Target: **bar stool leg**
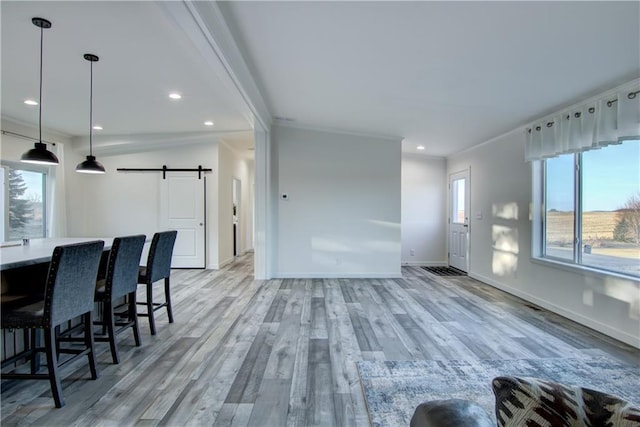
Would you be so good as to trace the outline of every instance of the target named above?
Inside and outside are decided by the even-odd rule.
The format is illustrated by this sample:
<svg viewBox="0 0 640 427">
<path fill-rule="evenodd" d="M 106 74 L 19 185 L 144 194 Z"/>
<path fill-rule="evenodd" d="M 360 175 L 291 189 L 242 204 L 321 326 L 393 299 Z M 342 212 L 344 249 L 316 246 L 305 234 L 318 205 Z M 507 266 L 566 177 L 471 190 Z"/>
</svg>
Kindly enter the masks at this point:
<svg viewBox="0 0 640 427">
<path fill-rule="evenodd" d="M 104 306 L 103 319 L 106 326 L 112 359 L 114 364 L 119 364 L 119 357 L 116 342 L 116 336 L 115 321 L 113 311 L 113 305 L 112 301 L 105 301 Z"/>
<path fill-rule="evenodd" d="M 134 338 L 136 346 L 141 346 L 140 332 L 139 328 L 136 304 L 136 292 L 131 292 L 128 297 L 129 320 L 133 322 L 133 328 Z"/>
<path fill-rule="evenodd" d="M 31 373 L 33 374 L 37 373 L 40 369 L 40 352 L 36 350 L 40 345 L 40 329 L 31 329 L 29 330 L 25 330 L 25 334 L 28 333 L 31 335 L 30 338 L 31 360 L 30 361 Z"/>
<path fill-rule="evenodd" d="M 149 320 L 151 335 L 156 335 L 155 320 L 154 316 L 153 295 L 153 283 L 146 283 L 147 293 L 147 301 L 146 303 L 147 307 L 147 311 Z"/>
<path fill-rule="evenodd" d="M 90 311 L 83 316 L 85 321 L 84 327 L 85 331 L 85 346 L 89 349 L 88 356 L 89 365 L 91 373 L 91 378 L 94 380 L 99 377 L 96 360 L 95 353 L 95 349 L 93 329 L 92 327 L 93 323 L 93 313 Z"/>
<path fill-rule="evenodd" d="M 167 311 L 169 322 L 169 323 L 173 323 L 174 321 L 173 317 L 171 301 L 170 292 L 170 278 L 166 277 L 164 280 L 165 297 L 167 306 Z"/>
<path fill-rule="evenodd" d="M 45 349 L 50 383 L 55 405 L 58 408 L 64 407 L 65 403 L 62 393 L 61 383 L 58 374 L 58 363 L 56 345 L 56 336 L 57 336 L 55 328 L 49 327 L 44 331 L 45 345 Z"/>
</svg>

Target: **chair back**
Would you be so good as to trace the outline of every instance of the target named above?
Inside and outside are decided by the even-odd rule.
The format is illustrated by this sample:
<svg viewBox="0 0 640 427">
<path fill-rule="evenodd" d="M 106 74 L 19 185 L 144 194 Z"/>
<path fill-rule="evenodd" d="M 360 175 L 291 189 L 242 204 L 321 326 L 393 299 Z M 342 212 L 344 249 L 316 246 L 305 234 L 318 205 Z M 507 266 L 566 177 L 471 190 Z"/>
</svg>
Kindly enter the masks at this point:
<svg viewBox="0 0 640 427">
<path fill-rule="evenodd" d="M 170 276 L 172 254 L 177 234 L 177 230 L 172 230 L 168 231 L 160 232 L 154 234 L 148 255 L 146 276 L 151 283 Z"/>
<path fill-rule="evenodd" d="M 112 299 L 120 297 L 136 291 L 137 287 L 137 282 L 140 259 L 143 249 L 146 237 L 145 235 L 132 235 L 134 236 L 115 237 L 109 255 L 105 283 L 105 291 Z"/>
<path fill-rule="evenodd" d="M 84 243 L 59 246 L 54 249 L 49 269 L 45 291 L 44 318 L 45 325 L 52 327 L 79 316 L 93 310 L 95 286 L 100 260 L 104 245 L 104 241 L 94 241 Z"/>
</svg>

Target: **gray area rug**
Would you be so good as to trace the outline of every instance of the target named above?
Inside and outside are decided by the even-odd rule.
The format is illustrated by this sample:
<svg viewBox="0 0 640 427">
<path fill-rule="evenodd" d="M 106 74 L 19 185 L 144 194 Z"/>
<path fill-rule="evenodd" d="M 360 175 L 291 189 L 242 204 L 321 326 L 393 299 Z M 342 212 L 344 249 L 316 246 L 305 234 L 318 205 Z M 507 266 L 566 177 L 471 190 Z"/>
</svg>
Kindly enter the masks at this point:
<svg viewBox="0 0 640 427">
<path fill-rule="evenodd" d="M 565 384 L 589 388 L 609 393 L 638 404 L 640 399 L 640 367 L 624 365 L 603 357 L 580 359 L 526 359 L 514 360 L 444 361 L 386 361 L 382 362 L 366 361 L 357 362 L 358 369 L 371 422 L 374 427 L 385 427 L 408 426 L 416 406 L 424 401 L 455 398 L 472 400 L 482 407 L 495 419 L 494 408 L 494 397 L 491 386 L 491 381 L 494 377 L 506 375 L 541 378 Z"/>
</svg>

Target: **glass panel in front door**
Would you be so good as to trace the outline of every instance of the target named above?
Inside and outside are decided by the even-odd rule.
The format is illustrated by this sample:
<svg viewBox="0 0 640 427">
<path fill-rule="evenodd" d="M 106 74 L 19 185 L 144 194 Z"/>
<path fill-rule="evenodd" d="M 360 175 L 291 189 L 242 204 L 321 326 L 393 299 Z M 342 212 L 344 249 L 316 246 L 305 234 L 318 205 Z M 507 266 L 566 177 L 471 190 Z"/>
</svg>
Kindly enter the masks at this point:
<svg viewBox="0 0 640 427">
<path fill-rule="evenodd" d="M 465 224 L 466 222 L 465 192 L 465 178 L 453 180 L 453 195 L 452 200 L 453 204 L 452 209 L 453 214 L 452 217 L 452 222 L 455 224 Z"/>
</svg>

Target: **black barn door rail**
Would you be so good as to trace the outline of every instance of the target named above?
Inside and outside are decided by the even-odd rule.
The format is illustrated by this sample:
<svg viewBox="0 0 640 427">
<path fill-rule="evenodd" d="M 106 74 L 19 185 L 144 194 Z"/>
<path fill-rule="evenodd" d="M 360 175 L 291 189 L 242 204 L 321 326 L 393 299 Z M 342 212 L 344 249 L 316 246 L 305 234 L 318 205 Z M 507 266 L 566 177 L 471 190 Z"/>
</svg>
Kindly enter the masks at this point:
<svg viewBox="0 0 640 427">
<path fill-rule="evenodd" d="M 166 172 L 198 172 L 198 178 L 201 179 L 203 172 L 210 172 L 213 170 L 209 168 L 204 168 L 200 165 L 196 168 L 169 168 L 165 165 L 163 165 L 162 168 L 117 168 L 118 172 L 163 172 L 163 179 L 166 179 Z"/>
</svg>

